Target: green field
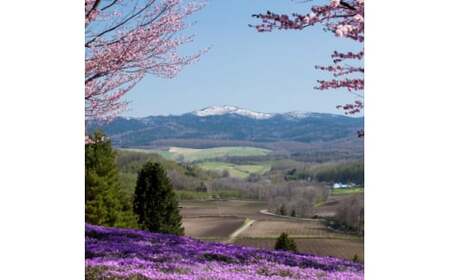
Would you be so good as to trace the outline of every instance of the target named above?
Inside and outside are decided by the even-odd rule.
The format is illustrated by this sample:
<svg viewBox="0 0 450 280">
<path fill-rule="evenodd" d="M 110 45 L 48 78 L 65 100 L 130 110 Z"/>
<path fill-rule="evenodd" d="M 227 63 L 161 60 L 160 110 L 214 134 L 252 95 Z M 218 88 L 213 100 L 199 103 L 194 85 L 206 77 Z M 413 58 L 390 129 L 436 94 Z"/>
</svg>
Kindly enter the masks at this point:
<svg viewBox="0 0 450 280">
<path fill-rule="evenodd" d="M 260 164 L 242 165 L 238 165 L 230 163 L 222 162 L 203 162 L 196 165 L 199 167 L 206 170 L 221 172 L 225 170 L 229 172 L 230 176 L 233 177 L 245 178 L 252 174 L 263 174 L 270 170 L 271 166 L 267 164 Z"/>
<path fill-rule="evenodd" d="M 355 187 L 353 188 L 344 188 L 332 189 L 331 194 L 334 195 L 348 195 L 352 194 L 363 193 L 364 192 L 364 188 L 360 187 Z"/>
<path fill-rule="evenodd" d="M 176 147 L 171 147 L 167 150 L 145 149 L 124 149 L 124 150 L 140 152 L 151 153 L 156 153 L 167 159 L 188 162 L 204 160 L 219 158 L 224 157 L 230 157 L 237 156 L 241 157 L 252 156 L 263 156 L 268 154 L 272 151 L 265 149 L 252 147 L 248 147 L 238 146 L 236 147 L 219 147 L 215 148 L 199 149 Z"/>
<path fill-rule="evenodd" d="M 240 193 L 237 191 L 229 190 L 219 191 L 205 192 L 201 192 L 185 190 L 175 190 L 175 192 L 176 196 L 179 201 L 200 200 L 221 199 L 237 199 L 240 197 Z"/>
</svg>

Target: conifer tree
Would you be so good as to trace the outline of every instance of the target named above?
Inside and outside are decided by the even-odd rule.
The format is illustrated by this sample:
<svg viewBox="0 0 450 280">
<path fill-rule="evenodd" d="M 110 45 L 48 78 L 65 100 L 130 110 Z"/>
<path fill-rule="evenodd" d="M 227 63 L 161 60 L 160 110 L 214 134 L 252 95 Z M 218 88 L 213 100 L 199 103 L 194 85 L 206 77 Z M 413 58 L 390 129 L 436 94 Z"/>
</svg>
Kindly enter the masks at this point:
<svg viewBox="0 0 450 280">
<path fill-rule="evenodd" d="M 115 161 L 116 156 L 110 141 L 105 139 L 105 136 L 99 130 L 90 136 L 91 142 L 85 146 L 85 221 L 92 224 L 108 226 L 115 226 L 120 218 L 120 210 L 121 206 L 119 198 L 119 191 L 118 170 Z"/>
<path fill-rule="evenodd" d="M 296 213 L 295 209 L 292 209 L 291 212 L 290 216 L 291 214 L 291 217 L 296 217 Z"/>
<path fill-rule="evenodd" d="M 288 234 L 283 232 L 278 238 L 275 245 L 275 250 L 279 250 L 290 251 L 296 252 L 297 250 L 296 245 L 294 241 L 288 237 Z"/>
<path fill-rule="evenodd" d="M 184 230 L 182 227 L 182 219 L 179 213 L 177 200 L 171 184 L 164 169 L 159 163 L 153 162 L 147 162 L 139 172 L 135 191 L 133 209 L 138 218 L 138 222 L 143 229 L 156 232 L 169 233 L 180 235 L 184 235 Z"/>
</svg>

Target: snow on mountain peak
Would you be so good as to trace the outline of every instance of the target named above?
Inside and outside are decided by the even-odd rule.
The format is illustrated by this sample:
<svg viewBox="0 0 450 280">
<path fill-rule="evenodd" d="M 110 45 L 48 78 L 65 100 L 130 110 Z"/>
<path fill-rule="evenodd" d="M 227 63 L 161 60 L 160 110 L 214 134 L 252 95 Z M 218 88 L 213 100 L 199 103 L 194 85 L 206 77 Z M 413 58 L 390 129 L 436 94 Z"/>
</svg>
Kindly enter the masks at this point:
<svg viewBox="0 0 450 280">
<path fill-rule="evenodd" d="M 267 113 L 265 113 L 257 112 L 246 109 L 241 108 L 234 106 L 224 105 L 226 106 L 212 106 L 196 111 L 193 112 L 194 115 L 202 117 L 209 116 L 220 115 L 231 114 L 235 114 L 239 115 L 256 119 L 267 119 L 272 117 L 274 115 Z"/>
<path fill-rule="evenodd" d="M 311 113 L 310 112 L 298 111 L 291 111 L 293 112 L 289 112 L 284 115 L 286 115 L 293 118 L 300 119 L 305 118 L 311 115 Z"/>
</svg>

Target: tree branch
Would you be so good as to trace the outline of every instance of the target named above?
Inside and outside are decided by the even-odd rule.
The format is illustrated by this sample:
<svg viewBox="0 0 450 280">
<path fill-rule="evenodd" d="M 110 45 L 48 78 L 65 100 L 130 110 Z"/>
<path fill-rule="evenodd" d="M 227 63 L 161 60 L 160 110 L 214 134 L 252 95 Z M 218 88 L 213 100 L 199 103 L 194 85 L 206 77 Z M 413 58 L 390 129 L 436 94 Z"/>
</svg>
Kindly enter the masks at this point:
<svg viewBox="0 0 450 280">
<path fill-rule="evenodd" d="M 156 0 L 153 0 L 142 8 L 137 12 L 126 19 L 120 23 L 110 28 L 105 30 L 97 35 L 86 43 L 85 46 L 85 47 L 89 47 L 90 44 L 100 37 L 110 32 L 111 32 L 124 25 L 131 20 L 141 14 L 152 5 L 153 5 Z"/>
<path fill-rule="evenodd" d="M 348 9 L 352 10 L 356 10 L 357 9 L 353 7 L 353 6 L 346 2 L 342 1 L 340 1 L 340 5 L 341 5 Z"/>
<path fill-rule="evenodd" d="M 102 0 L 96 0 L 96 1 L 92 7 L 85 16 L 86 19 L 89 18 L 89 17 L 91 14 L 98 6 Z"/>
<path fill-rule="evenodd" d="M 119 1 L 117 0 L 113 0 L 111 4 L 110 2 L 110 4 L 105 6 L 106 7 L 101 8 L 101 11 L 103 11 L 111 7 L 117 3 Z"/>
</svg>

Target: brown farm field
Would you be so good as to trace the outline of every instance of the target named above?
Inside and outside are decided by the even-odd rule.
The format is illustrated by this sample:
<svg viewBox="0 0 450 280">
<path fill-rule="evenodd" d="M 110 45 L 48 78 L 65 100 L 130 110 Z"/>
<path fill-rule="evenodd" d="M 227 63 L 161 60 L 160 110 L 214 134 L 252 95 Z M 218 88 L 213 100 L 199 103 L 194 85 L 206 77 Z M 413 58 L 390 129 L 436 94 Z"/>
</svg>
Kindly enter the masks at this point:
<svg viewBox="0 0 450 280">
<path fill-rule="evenodd" d="M 184 201 L 180 203 L 181 208 L 182 206 L 181 213 L 184 218 L 188 218 L 210 216 L 220 217 L 227 216 L 235 216 L 244 218 L 248 218 L 252 219 L 258 217 L 267 217 L 259 214 L 259 210 L 267 207 L 267 203 L 260 201 L 254 201 L 232 200 L 203 200 L 199 201 Z"/>
<path fill-rule="evenodd" d="M 257 238 L 277 238 L 281 233 L 285 232 L 292 238 L 309 238 L 313 237 L 320 238 L 347 238 L 345 234 L 338 233 L 331 231 L 319 220 L 284 219 L 283 218 L 273 219 L 267 220 L 259 220 L 249 227 L 249 229 L 241 234 L 242 237 Z"/>
<path fill-rule="evenodd" d="M 303 253 L 307 253 L 324 256 L 332 256 L 342 258 L 352 259 L 356 253 L 360 260 L 364 261 L 364 242 L 361 240 L 337 239 L 332 239 L 300 238 L 294 238 L 298 251 Z M 261 238 L 240 238 L 235 241 L 235 244 L 246 246 L 268 249 L 273 249 L 276 241 L 275 239 Z"/>
<path fill-rule="evenodd" d="M 339 207 L 339 205 L 347 203 L 352 197 L 356 196 L 363 197 L 364 193 L 355 193 L 357 194 L 341 195 L 331 195 L 326 202 L 322 203 L 316 207 L 316 209 L 315 214 L 321 217 L 330 217 L 335 215 L 338 207 Z"/>
<path fill-rule="evenodd" d="M 185 234 L 189 236 L 201 239 L 210 239 L 217 240 L 226 239 L 238 228 L 242 225 L 245 219 L 237 217 L 230 216 L 228 217 L 210 217 L 188 218 L 183 218 L 183 226 L 185 229 Z"/>
<path fill-rule="evenodd" d="M 351 259 L 356 253 L 362 261 L 364 254 L 364 242 L 362 238 L 347 234 L 334 232 L 326 227 L 322 220 L 302 219 L 285 217 L 271 216 L 260 213 L 261 209 L 267 209 L 267 203 L 259 201 L 221 200 L 206 200 L 202 201 L 184 201 L 180 203 L 184 226 L 186 235 L 203 240 L 230 242 L 241 245 L 267 249 L 272 249 L 278 236 L 285 231 L 296 242 L 299 252 L 316 254 L 323 256 L 332 256 Z M 238 233 L 236 237 L 230 238 L 237 230 L 243 226 L 245 221 L 253 222 Z"/>
</svg>

